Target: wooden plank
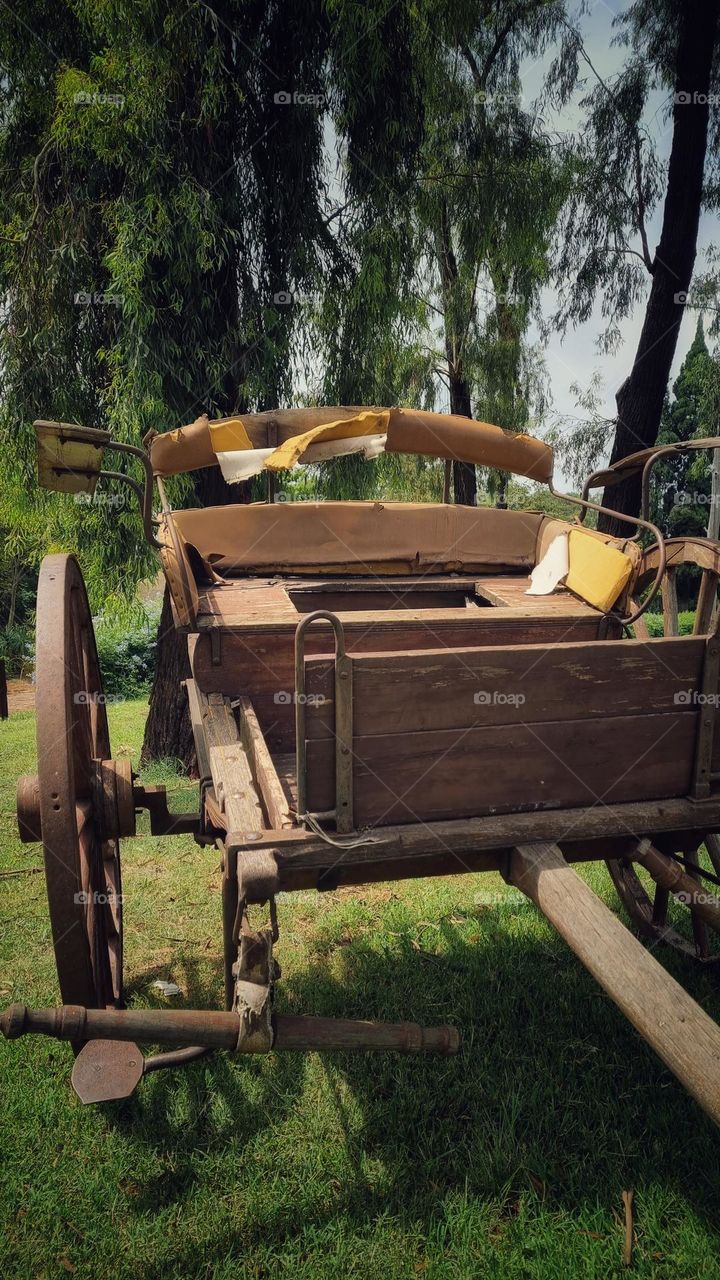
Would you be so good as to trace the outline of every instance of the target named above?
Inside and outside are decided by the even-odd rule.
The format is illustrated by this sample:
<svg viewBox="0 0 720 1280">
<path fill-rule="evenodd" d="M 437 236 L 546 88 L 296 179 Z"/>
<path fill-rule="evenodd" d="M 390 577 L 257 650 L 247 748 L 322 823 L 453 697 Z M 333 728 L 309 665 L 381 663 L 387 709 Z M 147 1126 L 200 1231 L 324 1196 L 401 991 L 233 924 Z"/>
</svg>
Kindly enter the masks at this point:
<svg viewBox="0 0 720 1280">
<path fill-rule="evenodd" d="M 216 795 L 227 821 L 228 828 L 253 832 L 262 829 L 265 825 L 261 803 L 255 787 L 248 755 L 239 742 L 212 746 L 209 751 L 210 765 Z"/>
<path fill-rule="evenodd" d="M 266 825 L 259 797 L 255 786 L 249 758 L 239 739 L 239 731 L 229 700 L 218 694 L 211 694 L 206 698 L 197 688 L 194 693 L 198 703 L 207 758 L 217 801 L 226 819 L 228 830 L 258 831 Z"/>
<path fill-rule="evenodd" d="M 527 596 L 528 577 L 526 571 L 511 575 L 492 575 L 481 578 L 471 574 L 378 577 L 365 574 L 363 578 L 338 578 L 284 576 L 280 578 L 241 578 L 214 585 L 199 592 L 198 614 L 203 627 L 210 618 L 230 627 L 255 627 L 297 622 L 298 618 L 297 605 L 305 611 L 304 598 L 310 603 L 316 597 L 316 607 L 328 605 L 326 593 L 358 596 L 351 610 L 364 603 L 364 614 L 371 611 L 367 597 L 370 592 L 374 599 L 372 609 L 384 612 L 395 607 L 394 595 L 404 600 L 405 605 L 426 595 L 444 591 L 463 593 L 481 607 L 487 604 L 502 608 L 512 608 L 527 616 L 551 616 L 558 615 L 598 617 L 596 611 L 563 588 L 546 597 Z M 415 611 L 416 615 L 424 614 L 428 603 L 424 601 Z M 381 609 L 383 600 L 387 601 L 386 610 Z"/>
<path fill-rule="evenodd" d="M 677 710 L 677 697 L 697 690 L 701 676 L 705 641 L 690 638 L 608 641 L 601 644 L 561 643 L 554 646 L 520 646 L 501 650 L 488 648 L 353 655 L 354 731 L 357 736 L 504 724 L 667 712 Z M 307 739 L 332 735 L 334 687 L 330 665 L 322 658 L 307 659 L 307 692 L 313 697 L 306 710 Z"/>
<path fill-rule="evenodd" d="M 642 614 L 635 622 L 633 626 L 635 637 L 640 640 L 650 640 L 650 634 L 646 614 Z M 634 597 L 631 601 L 632 612 L 636 612 L 641 605 L 641 601 L 638 597 Z"/>
<path fill-rule="evenodd" d="M 711 570 L 704 569 L 701 577 L 693 629 L 693 634 L 700 635 L 708 633 L 711 629 L 713 615 L 717 601 L 718 574 Z"/>
<path fill-rule="evenodd" d="M 614 915 L 567 863 L 556 845 L 535 843 L 514 848 L 508 879 L 537 905 L 600 985 L 715 1123 L 720 1123 L 720 1028 Z"/>
<path fill-rule="evenodd" d="M 679 632 L 678 600 L 677 591 L 676 570 L 673 566 L 669 565 L 663 578 L 661 585 L 664 631 L 665 636 L 678 636 Z"/>
<path fill-rule="evenodd" d="M 208 750 L 202 716 L 203 710 L 207 705 L 207 700 L 198 691 L 194 680 L 185 680 L 185 686 L 188 697 L 189 711 L 195 746 L 198 771 L 201 780 L 210 777 L 210 767 Z M 203 706 L 201 708 L 201 698 Z"/>
<path fill-rule="evenodd" d="M 285 793 L 260 726 L 251 699 L 242 696 L 238 702 L 238 716 L 241 742 L 251 761 L 254 776 L 262 797 L 270 828 L 282 829 L 293 825 Z"/>
<path fill-rule="evenodd" d="M 673 714 L 617 716 L 600 719 L 504 725 L 463 730 L 453 729 L 356 737 L 353 744 L 355 822 L 360 827 L 372 823 L 397 823 L 504 812 L 578 806 L 685 795 L 690 785 L 697 713 L 690 710 Z M 311 811 L 324 811 L 334 806 L 334 742 L 329 738 L 308 742 L 308 806 Z"/>
<path fill-rule="evenodd" d="M 329 858 L 326 844 L 323 859 L 319 855 L 299 854 L 286 858 L 279 856 L 279 889 L 283 891 L 314 888 L 322 891 L 345 885 L 358 885 L 376 882 L 506 870 L 512 846 L 491 851 L 469 850 L 460 855 L 446 847 L 440 852 L 401 856 L 397 850 L 385 856 L 383 845 L 369 845 L 366 858 L 357 858 L 355 849 L 344 851 L 341 858 Z M 558 843 L 567 862 L 574 863 L 605 859 L 631 858 L 637 843 L 635 837 L 626 834 L 592 841 L 563 840 Z M 683 844 L 673 835 L 673 852 L 683 852 Z"/>
<path fill-rule="evenodd" d="M 449 648 L 477 647 L 487 645 L 546 644 L 574 640 L 588 640 L 596 638 L 599 614 L 570 618 L 516 617 L 511 610 L 480 609 L 475 616 L 460 623 L 445 619 L 408 624 L 397 620 L 403 615 L 394 614 L 392 622 L 377 623 L 372 618 L 364 624 L 357 621 L 357 614 L 345 626 L 346 645 L 349 653 L 388 652 Z M 200 633 L 193 653 L 192 671 L 199 688 L 205 693 L 218 692 L 234 696 L 247 693 L 255 702 L 257 693 L 274 693 L 279 690 L 292 691 L 294 684 L 294 628 L 287 630 L 225 631 L 221 632 L 221 660 L 219 665 L 213 665 L 210 638 L 207 633 Z M 332 647 L 331 632 L 318 628 L 310 631 L 305 639 L 307 656 L 330 653 Z"/>
<path fill-rule="evenodd" d="M 585 845 L 588 859 L 598 856 L 591 851 L 598 841 L 634 833 L 635 840 L 646 834 L 660 849 L 698 846 L 706 832 L 720 830 L 720 790 L 711 799 L 697 803 L 685 797 L 615 804 L 605 803 L 570 809 L 543 810 L 386 826 L 381 833 L 368 833 L 376 838 L 342 851 L 343 865 L 382 858 L 411 860 L 452 850 L 461 859 L 473 851 L 503 851 L 520 841 L 536 839 L 556 841 L 563 845 L 569 836 Z M 259 841 L 245 842 L 234 832 L 228 841 L 239 849 L 271 846 L 281 853 L 284 864 L 321 868 L 335 860 L 335 852 L 319 837 L 303 829 L 295 828 L 281 832 L 261 834 Z M 292 796 L 294 783 L 294 758 L 280 755 L 274 761 Z"/>
</svg>

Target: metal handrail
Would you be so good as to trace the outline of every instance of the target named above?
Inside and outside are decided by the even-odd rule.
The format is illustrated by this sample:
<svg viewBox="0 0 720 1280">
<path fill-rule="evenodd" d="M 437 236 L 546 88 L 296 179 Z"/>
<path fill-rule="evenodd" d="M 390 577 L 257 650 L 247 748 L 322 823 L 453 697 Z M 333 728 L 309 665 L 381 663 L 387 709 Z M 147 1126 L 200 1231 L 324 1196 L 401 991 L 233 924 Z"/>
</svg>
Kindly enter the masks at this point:
<svg viewBox="0 0 720 1280">
<path fill-rule="evenodd" d="M 327 621 L 333 629 L 335 640 L 334 680 L 335 694 L 335 819 L 338 832 L 346 833 L 353 830 L 352 761 L 352 666 L 346 652 L 344 630 L 340 619 L 331 611 L 319 610 L 305 616 L 298 624 L 295 634 L 295 713 L 297 800 L 297 816 L 300 823 L 307 817 L 307 762 L 305 736 L 306 722 L 306 694 L 304 641 L 306 632 L 314 622 Z"/>
</svg>

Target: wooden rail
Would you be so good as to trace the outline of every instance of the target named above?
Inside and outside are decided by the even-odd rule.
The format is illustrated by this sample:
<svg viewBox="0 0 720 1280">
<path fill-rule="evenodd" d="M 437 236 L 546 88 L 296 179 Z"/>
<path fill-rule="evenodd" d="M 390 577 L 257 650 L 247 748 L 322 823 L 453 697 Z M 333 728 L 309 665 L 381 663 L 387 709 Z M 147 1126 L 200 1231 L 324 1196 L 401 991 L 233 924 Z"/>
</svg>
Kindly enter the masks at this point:
<svg viewBox="0 0 720 1280">
<path fill-rule="evenodd" d="M 565 860 L 557 844 L 539 843 L 516 846 L 511 855 L 508 879 L 540 908 L 585 966 L 666 1065 L 716 1124 L 720 1124 L 720 1028 L 590 889 Z"/>
</svg>

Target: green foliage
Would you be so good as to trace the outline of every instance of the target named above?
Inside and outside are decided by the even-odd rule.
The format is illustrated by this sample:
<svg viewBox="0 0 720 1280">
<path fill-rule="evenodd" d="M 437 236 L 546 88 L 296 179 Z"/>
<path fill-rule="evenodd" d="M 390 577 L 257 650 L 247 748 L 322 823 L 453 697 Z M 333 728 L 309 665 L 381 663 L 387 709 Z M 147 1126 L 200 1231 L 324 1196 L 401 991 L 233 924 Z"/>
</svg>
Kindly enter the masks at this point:
<svg viewBox="0 0 720 1280">
<path fill-rule="evenodd" d="M 5 626 L 0 631 L 0 658 L 4 660 L 7 676 L 27 676 L 32 669 L 33 664 L 34 642 L 33 629 L 29 623 L 20 622 Z"/>
<path fill-rule="evenodd" d="M 607 351 L 616 347 L 620 336 L 619 322 L 645 297 L 653 256 L 647 238 L 648 221 L 666 189 L 666 166 L 657 153 L 650 129 L 659 110 L 665 121 L 671 120 L 677 71 L 677 47 L 685 0 L 635 0 L 614 17 L 615 42 L 627 50 L 624 64 L 612 78 L 602 80 L 584 49 L 578 30 L 566 22 L 560 47 L 547 78 L 549 104 L 556 108 L 566 108 L 577 89 L 587 89 L 581 102 L 582 124 L 569 142 L 567 157 L 573 177 L 570 193 L 557 228 L 555 271 L 561 290 L 560 305 L 552 323 L 561 327 L 588 321 L 599 296 L 605 328 L 600 345 Z M 704 208 L 715 209 L 720 195 L 720 127 L 718 62 L 716 58 L 710 88 L 710 132 L 705 175 Z M 661 107 L 656 109 L 657 95 L 662 95 Z"/>
<path fill-rule="evenodd" d="M 668 536 L 705 536 L 708 522 L 710 491 L 710 456 L 705 451 L 687 454 L 661 461 L 653 470 L 652 517 Z M 715 435 L 717 422 L 708 415 L 708 396 L 714 381 L 718 379 L 718 363 L 711 358 L 705 341 L 702 318 L 698 322 L 695 337 L 673 386 L 672 397 L 665 405 L 657 444 L 672 444 Z"/>
<path fill-rule="evenodd" d="M 299 321 L 297 309 L 274 303 L 278 292 L 307 287 L 334 251 L 321 219 L 323 112 L 274 100 L 280 88 L 321 91 L 328 37 L 320 5 L 305 4 L 302 13 L 238 1 L 221 17 L 207 6 L 161 5 L 152 0 L 57 6 L 51 43 L 27 39 L 27 29 L 45 30 L 48 18 L 42 0 L 33 0 L 19 17 L 7 7 L 0 14 L 0 53 L 7 71 L 0 89 L 5 126 L 0 139 L 0 288 L 4 302 L 0 323 L 0 443 L 15 469 L 14 483 L 29 521 L 46 507 L 33 478 L 32 418 L 50 417 L 109 428 L 117 438 L 138 444 L 147 430 L 177 426 L 204 410 L 216 415 L 280 402 L 290 389 L 290 339 Z M 136 511 L 99 504 L 82 509 L 55 499 L 58 544 L 79 551 L 97 607 L 110 592 L 129 598 L 154 563 L 140 537 Z"/>
<path fill-rule="evenodd" d="M 651 637 L 661 637 L 664 633 L 663 618 L 661 613 L 649 610 L 644 616 L 647 622 L 648 630 Z M 678 635 L 683 636 L 692 634 L 696 613 L 692 610 L 680 612 L 678 616 Z"/>
<path fill-rule="evenodd" d="M 160 614 L 159 609 L 153 609 L 142 619 L 133 623 L 127 616 L 118 618 L 101 617 L 95 621 L 95 632 L 99 659 L 105 693 L 111 697 L 136 698 L 149 692 L 154 672 L 157 644 L 157 630 Z"/>
</svg>

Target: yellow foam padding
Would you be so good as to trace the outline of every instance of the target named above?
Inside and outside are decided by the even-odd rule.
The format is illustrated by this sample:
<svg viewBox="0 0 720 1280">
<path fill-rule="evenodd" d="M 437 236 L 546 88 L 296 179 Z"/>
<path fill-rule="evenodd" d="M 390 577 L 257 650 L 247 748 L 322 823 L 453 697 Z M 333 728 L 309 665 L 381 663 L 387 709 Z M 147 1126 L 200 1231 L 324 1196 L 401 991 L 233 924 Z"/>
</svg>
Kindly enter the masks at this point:
<svg viewBox="0 0 720 1280">
<path fill-rule="evenodd" d="M 632 561 L 625 553 L 582 530 L 572 529 L 569 534 L 569 570 L 564 584 L 568 588 L 598 610 L 607 611 L 613 606 L 627 585 L 632 571 Z"/>
<path fill-rule="evenodd" d="M 390 413 L 388 409 L 380 412 L 366 411 L 354 417 L 315 427 L 299 435 L 291 437 L 284 441 L 265 462 L 265 469 L 276 471 L 292 468 L 310 444 L 322 441 L 347 439 L 352 437 L 387 433 Z"/>
<path fill-rule="evenodd" d="M 224 422 L 210 423 L 209 427 L 212 446 L 215 453 L 253 449 L 254 446 L 240 418 L 236 418 Z"/>
</svg>

